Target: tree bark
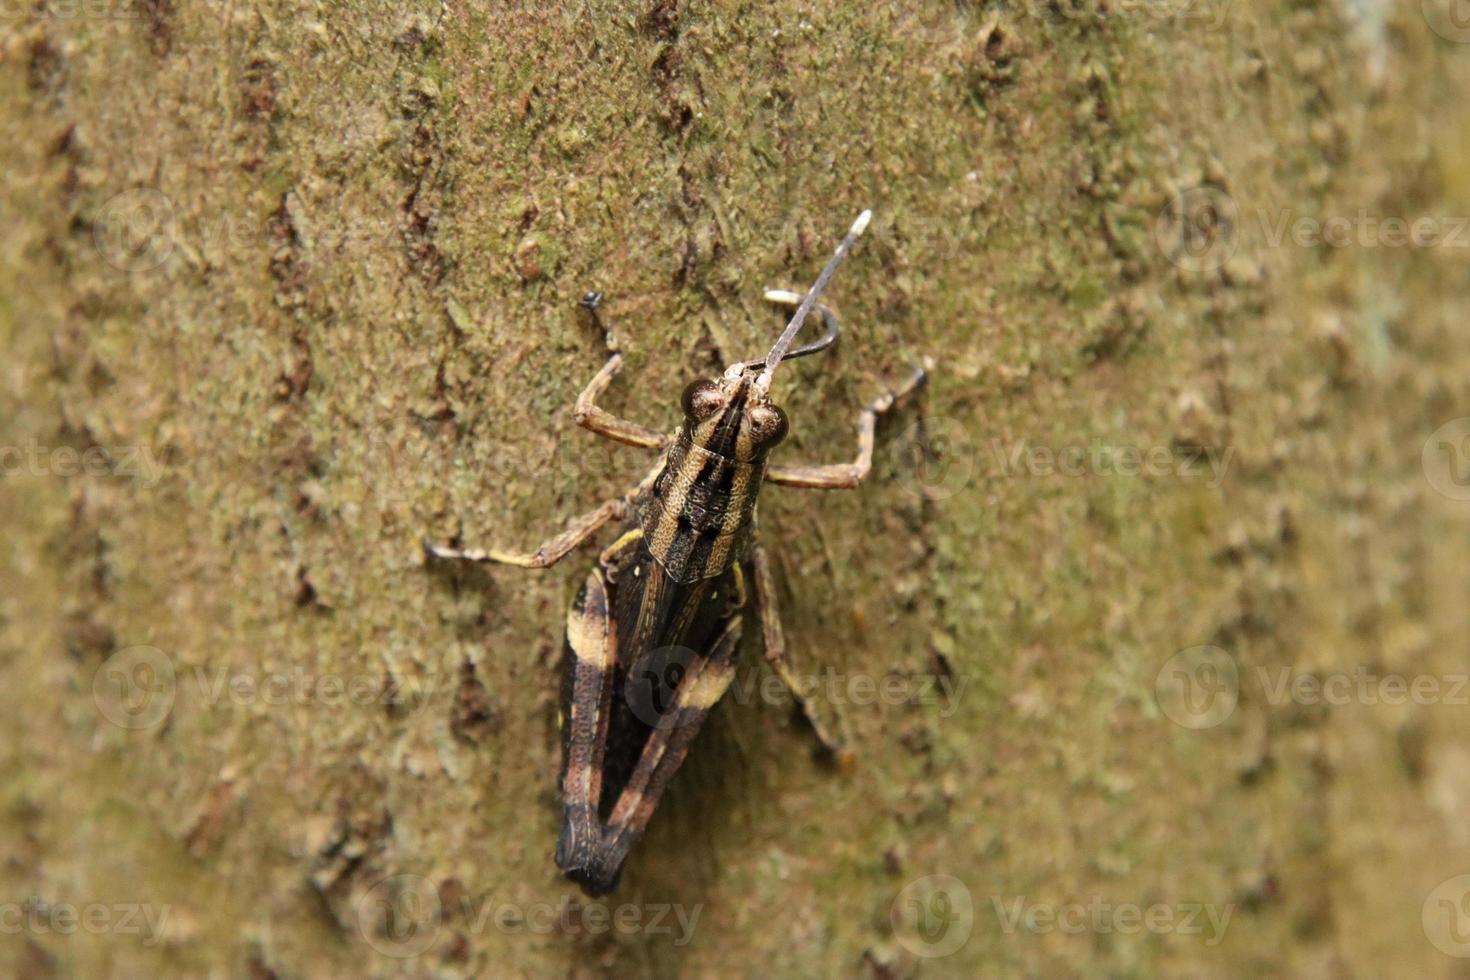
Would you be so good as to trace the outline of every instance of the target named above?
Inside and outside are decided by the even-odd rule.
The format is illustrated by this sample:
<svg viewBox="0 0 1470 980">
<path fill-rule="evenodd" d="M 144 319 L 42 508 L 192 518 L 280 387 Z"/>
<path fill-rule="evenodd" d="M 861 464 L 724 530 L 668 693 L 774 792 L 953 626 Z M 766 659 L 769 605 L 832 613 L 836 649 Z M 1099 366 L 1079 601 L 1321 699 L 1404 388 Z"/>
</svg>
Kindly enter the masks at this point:
<svg viewBox="0 0 1470 980">
<path fill-rule="evenodd" d="M 5 972 L 19 976 L 1453 976 L 1470 858 L 1465 693 L 1467 375 L 1468 55 L 1441 1 L 1324 3 L 810 5 L 803 3 L 175 3 L 171 0 L 28 0 L 4 14 L 0 413 L 0 684 L 6 696 L 0 887 Z M 825 764 L 746 633 L 745 664 L 611 898 L 589 906 L 555 872 L 561 618 L 594 550 L 545 571 L 425 567 L 419 537 L 528 548 L 642 476 L 651 460 L 575 428 L 569 406 L 605 353 L 576 299 L 596 288 L 628 358 L 607 405 L 650 426 L 673 426 L 685 382 L 766 350 L 782 324 L 763 287 L 803 288 L 862 207 L 876 218 L 828 293 L 848 324 L 838 350 L 783 367 L 775 391 L 793 420 L 783 462 L 850 459 L 857 410 L 928 354 L 939 363 L 924 397 L 881 423 L 873 474 L 856 493 L 766 489 L 760 534 L 775 556 L 787 639 L 819 713 L 857 752 L 850 772 Z"/>
</svg>

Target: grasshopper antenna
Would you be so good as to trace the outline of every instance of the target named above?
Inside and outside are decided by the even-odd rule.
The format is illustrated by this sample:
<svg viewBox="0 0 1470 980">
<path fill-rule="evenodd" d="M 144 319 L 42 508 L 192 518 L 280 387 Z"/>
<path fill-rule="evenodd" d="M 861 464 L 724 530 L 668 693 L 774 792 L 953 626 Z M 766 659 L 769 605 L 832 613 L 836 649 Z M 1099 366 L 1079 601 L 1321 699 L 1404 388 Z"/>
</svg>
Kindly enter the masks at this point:
<svg viewBox="0 0 1470 980">
<path fill-rule="evenodd" d="M 757 389 L 763 393 L 769 390 L 774 369 L 780 363 L 818 298 L 829 282 L 838 266 L 868 225 L 871 218 L 871 209 L 865 209 L 856 219 L 836 249 L 764 360 L 764 369 L 755 382 Z"/>
</svg>

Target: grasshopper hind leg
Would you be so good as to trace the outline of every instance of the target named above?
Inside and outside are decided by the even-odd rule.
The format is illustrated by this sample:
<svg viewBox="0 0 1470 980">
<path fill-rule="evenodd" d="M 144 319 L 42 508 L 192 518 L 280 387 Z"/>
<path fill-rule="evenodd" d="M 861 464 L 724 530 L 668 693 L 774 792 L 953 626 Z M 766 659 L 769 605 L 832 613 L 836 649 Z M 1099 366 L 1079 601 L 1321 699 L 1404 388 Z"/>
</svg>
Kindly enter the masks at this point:
<svg viewBox="0 0 1470 980">
<path fill-rule="evenodd" d="M 593 883 L 579 876 L 593 868 L 604 837 L 598 811 L 601 792 L 614 678 L 616 627 L 612 617 L 612 596 L 604 569 L 591 571 L 573 603 L 567 619 L 563 702 L 567 716 L 563 718 L 563 780 L 564 818 L 555 853 L 555 861 L 568 877 L 588 888 Z"/>
<path fill-rule="evenodd" d="M 855 760 L 854 753 L 827 728 L 804 693 L 802 683 L 793 670 L 786 655 L 786 644 L 776 592 L 775 580 L 765 548 L 755 544 L 752 550 L 751 558 L 756 606 L 762 628 L 763 655 L 768 665 L 786 687 L 808 723 L 826 755 L 844 769 L 850 768 Z"/>
<path fill-rule="evenodd" d="M 605 837 L 597 855 L 597 871 L 602 872 L 594 884 L 609 891 L 616 885 L 631 849 L 644 832 L 665 790 L 681 765 L 714 705 L 721 699 L 734 676 L 743 624 L 738 614 L 727 618 L 708 650 L 692 658 L 669 707 L 651 731 L 627 785 L 619 793 L 604 827 Z"/>
<path fill-rule="evenodd" d="M 722 697 L 733 678 L 742 629 L 738 608 L 721 619 L 706 648 L 678 658 L 675 684 L 659 690 L 671 699 L 660 704 L 656 717 L 632 705 L 643 701 L 628 685 L 635 683 L 616 663 L 616 624 L 606 610 L 616 609 L 615 596 L 609 596 L 605 571 L 591 574 L 568 619 L 568 690 L 570 713 L 564 732 L 564 819 L 555 858 L 564 875 L 593 897 L 608 894 L 617 886 L 630 851 L 645 830 L 673 776 L 681 766 L 712 707 Z M 625 756 L 631 765 L 616 765 Z"/>
<path fill-rule="evenodd" d="M 498 548 L 459 548 L 437 545 L 425 536 L 420 542 L 426 559 L 454 560 L 481 563 L 498 563 L 530 568 L 545 568 L 557 564 L 573 550 L 589 540 L 610 521 L 625 519 L 631 515 L 638 495 L 651 486 L 664 467 L 666 461 L 662 457 L 639 483 L 620 497 L 608 500 L 595 509 L 577 517 L 559 534 L 543 542 L 535 549 L 529 552 Z M 631 540 L 631 533 L 625 533 L 613 546 L 603 552 L 601 559 L 605 566 L 613 558 L 615 549 L 623 549 Z"/>
</svg>

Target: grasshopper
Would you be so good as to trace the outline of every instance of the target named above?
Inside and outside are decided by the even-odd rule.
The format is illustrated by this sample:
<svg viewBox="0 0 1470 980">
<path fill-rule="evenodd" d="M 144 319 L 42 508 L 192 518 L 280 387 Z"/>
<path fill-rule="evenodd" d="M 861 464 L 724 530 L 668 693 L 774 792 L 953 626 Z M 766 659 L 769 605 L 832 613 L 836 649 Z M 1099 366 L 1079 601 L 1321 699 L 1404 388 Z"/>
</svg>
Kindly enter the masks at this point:
<svg viewBox="0 0 1470 980">
<path fill-rule="evenodd" d="M 567 616 L 563 659 L 561 784 L 565 809 L 554 858 L 564 875 L 594 897 L 614 890 L 626 860 L 709 713 L 733 679 L 749 591 L 761 615 L 765 659 L 793 693 L 827 751 L 846 756 L 803 700 L 786 658 L 769 557 L 753 539 L 757 498 L 763 483 L 818 489 L 856 488 L 871 468 L 876 419 L 927 379 L 928 360 L 906 383 L 866 405 L 858 420 L 858 454 L 852 463 L 792 467 L 767 463 L 770 453 L 788 433 L 788 417 L 769 397 L 773 373 L 781 362 L 825 350 L 841 331 L 835 314 L 816 300 L 871 218 L 863 211 L 805 295 L 773 290 L 765 298 L 797 309 L 764 359 L 734 363 L 718 378 L 693 381 L 682 393 L 682 426 L 671 435 L 613 416 L 596 404 L 623 363 L 618 344 L 598 316 L 599 293 L 587 293 L 582 302 L 604 334 L 611 356 L 576 399 L 576 423 L 614 441 L 662 453 L 657 464 L 635 488 L 574 520 L 566 530 L 529 552 L 451 548 L 423 541 L 427 557 L 543 568 L 553 565 L 613 520 L 622 528 L 580 587 Z M 794 338 L 815 309 L 826 328 L 819 339 L 792 350 Z"/>
</svg>

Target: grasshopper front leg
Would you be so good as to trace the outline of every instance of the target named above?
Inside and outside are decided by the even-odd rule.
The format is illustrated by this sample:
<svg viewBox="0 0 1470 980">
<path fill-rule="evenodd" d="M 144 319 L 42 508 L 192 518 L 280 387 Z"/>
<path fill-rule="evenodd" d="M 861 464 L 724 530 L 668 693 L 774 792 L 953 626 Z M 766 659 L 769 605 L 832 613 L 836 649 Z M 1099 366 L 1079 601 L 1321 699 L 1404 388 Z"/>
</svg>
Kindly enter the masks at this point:
<svg viewBox="0 0 1470 980">
<path fill-rule="evenodd" d="M 578 425 L 611 440 L 639 448 L 662 449 L 668 445 L 669 438 L 667 434 L 615 416 L 599 406 L 596 401 L 607 389 L 612 379 L 622 367 L 623 359 L 621 352 L 614 349 L 609 359 L 578 396 L 574 408 L 574 419 Z"/>
<path fill-rule="evenodd" d="M 664 449 L 670 441 L 667 434 L 615 416 L 599 406 L 596 401 L 606 390 L 623 363 L 621 350 L 613 332 L 602 320 L 599 310 L 602 294 L 594 291 L 585 294 L 580 305 L 588 311 L 595 325 L 602 331 L 610 358 L 577 397 L 574 409 L 574 418 L 578 425 L 611 440 L 641 448 Z"/>
<path fill-rule="evenodd" d="M 917 368 L 906 382 L 898 388 L 884 393 L 863 408 L 858 421 L 858 455 L 852 463 L 816 465 L 773 466 L 767 471 L 766 478 L 772 484 L 812 489 L 855 489 L 870 471 L 874 449 L 876 422 L 879 417 L 925 384 L 934 365 L 932 359 L 926 357 L 923 366 Z"/>
</svg>

